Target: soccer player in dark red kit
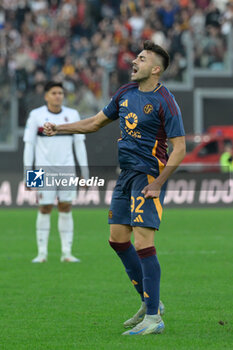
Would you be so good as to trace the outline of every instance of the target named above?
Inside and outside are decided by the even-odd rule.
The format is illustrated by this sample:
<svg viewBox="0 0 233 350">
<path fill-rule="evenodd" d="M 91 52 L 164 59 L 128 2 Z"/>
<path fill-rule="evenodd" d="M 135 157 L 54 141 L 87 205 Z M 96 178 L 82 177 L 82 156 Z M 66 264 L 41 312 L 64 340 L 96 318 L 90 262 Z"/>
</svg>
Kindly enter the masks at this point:
<svg viewBox="0 0 233 350">
<path fill-rule="evenodd" d="M 165 192 L 166 181 L 183 159 L 185 155 L 185 134 L 180 110 L 174 97 L 164 85 L 159 81 L 161 75 L 169 65 L 169 55 L 163 48 L 150 41 L 145 41 L 143 50 L 132 63 L 133 67 L 131 77 L 132 82 L 120 88 L 115 94 L 108 105 L 95 116 L 72 124 L 57 125 L 49 123 L 45 123 L 45 131 L 48 136 L 52 136 L 58 133 L 90 133 L 98 130 L 116 119 L 120 118 L 120 127 L 122 136 L 118 143 L 120 168 L 121 172 L 113 194 L 109 213 L 110 233 L 109 242 L 120 258 L 130 279 L 141 297 L 142 305 L 136 314 L 124 323 L 124 327 L 134 327 L 122 335 L 141 335 L 162 333 L 164 329 L 164 323 L 161 317 L 160 295 L 160 265 L 158 261 L 154 244 L 155 231 L 159 229 Z M 171 142 L 173 149 L 168 160 L 167 149 L 167 138 Z M 134 247 L 130 240 L 132 233 L 134 234 Z"/>
</svg>

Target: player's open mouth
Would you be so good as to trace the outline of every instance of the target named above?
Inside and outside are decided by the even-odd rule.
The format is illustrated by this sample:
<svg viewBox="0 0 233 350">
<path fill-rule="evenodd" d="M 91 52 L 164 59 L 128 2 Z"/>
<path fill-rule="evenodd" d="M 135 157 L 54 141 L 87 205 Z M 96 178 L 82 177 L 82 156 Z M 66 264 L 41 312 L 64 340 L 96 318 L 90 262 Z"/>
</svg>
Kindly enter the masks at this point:
<svg viewBox="0 0 233 350">
<path fill-rule="evenodd" d="M 132 69 L 132 75 L 137 73 L 138 69 L 134 66 Z"/>
</svg>

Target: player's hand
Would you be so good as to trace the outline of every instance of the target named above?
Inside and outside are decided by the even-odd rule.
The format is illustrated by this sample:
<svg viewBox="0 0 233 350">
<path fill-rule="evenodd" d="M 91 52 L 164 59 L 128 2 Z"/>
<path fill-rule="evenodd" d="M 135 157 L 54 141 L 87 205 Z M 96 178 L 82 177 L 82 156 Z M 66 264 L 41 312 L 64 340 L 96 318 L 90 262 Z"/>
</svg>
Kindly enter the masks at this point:
<svg viewBox="0 0 233 350">
<path fill-rule="evenodd" d="M 43 133 L 47 136 L 53 136 L 57 134 L 56 124 L 50 123 L 51 122 L 46 122 L 43 127 Z"/>
<path fill-rule="evenodd" d="M 156 180 L 144 187 L 144 188 L 142 191 L 142 192 L 144 195 L 145 199 L 154 198 L 158 198 L 160 194 L 161 190 L 161 185 L 156 182 Z"/>
</svg>

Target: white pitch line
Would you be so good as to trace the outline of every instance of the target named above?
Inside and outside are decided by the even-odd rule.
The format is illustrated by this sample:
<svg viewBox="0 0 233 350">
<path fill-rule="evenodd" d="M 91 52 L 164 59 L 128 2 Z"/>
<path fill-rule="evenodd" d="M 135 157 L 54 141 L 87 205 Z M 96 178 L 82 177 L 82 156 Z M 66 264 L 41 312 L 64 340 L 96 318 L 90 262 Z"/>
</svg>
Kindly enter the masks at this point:
<svg viewBox="0 0 233 350">
<path fill-rule="evenodd" d="M 158 255 L 198 255 L 196 254 L 203 255 L 212 255 L 217 253 L 218 252 L 213 250 L 211 251 L 204 250 L 200 251 L 170 251 L 171 252 L 167 251 L 159 251 L 158 249 Z"/>
</svg>

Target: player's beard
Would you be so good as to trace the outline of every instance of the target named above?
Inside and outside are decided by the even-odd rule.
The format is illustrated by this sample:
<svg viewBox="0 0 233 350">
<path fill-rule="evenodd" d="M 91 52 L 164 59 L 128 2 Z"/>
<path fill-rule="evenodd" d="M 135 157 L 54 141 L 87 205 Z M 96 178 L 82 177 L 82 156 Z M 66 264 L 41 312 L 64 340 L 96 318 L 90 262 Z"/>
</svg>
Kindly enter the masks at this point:
<svg viewBox="0 0 233 350">
<path fill-rule="evenodd" d="M 148 74 L 147 76 L 143 76 L 139 77 L 141 76 L 137 77 L 138 76 L 134 77 L 135 76 L 131 77 L 131 81 L 138 82 L 136 83 L 141 83 L 148 80 L 149 78 Z"/>
<path fill-rule="evenodd" d="M 143 82 L 149 79 L 150 77 L 150 73 L 148 72 L 139 72 L 139 70 L 136 74 L 135 72 L 133 76 L 131 74 L 131 81 L 133 81 L 139 83 Z"/>
</svg>

